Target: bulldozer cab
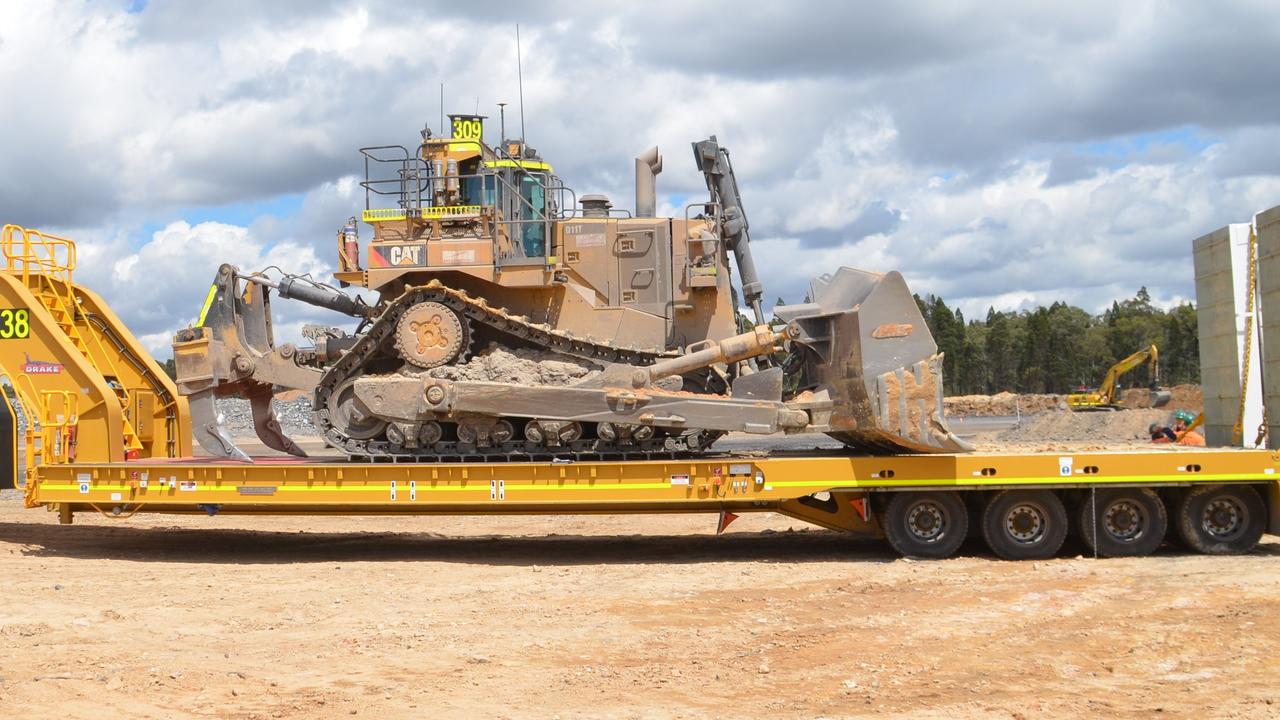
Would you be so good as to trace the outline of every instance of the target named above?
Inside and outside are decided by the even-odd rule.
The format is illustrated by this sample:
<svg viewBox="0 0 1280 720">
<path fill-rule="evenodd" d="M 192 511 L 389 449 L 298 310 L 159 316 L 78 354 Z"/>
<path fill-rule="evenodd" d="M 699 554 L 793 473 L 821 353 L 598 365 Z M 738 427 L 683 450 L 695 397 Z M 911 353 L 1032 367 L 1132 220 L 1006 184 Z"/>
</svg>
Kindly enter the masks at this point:
<svg viewBox="0 0 1280 720">
<path fill-rule="evenodd" d="M 501 267 L 545 267 L 555 265 L 553 222 L 562 218 L 561 208 L 577 206 L 572 190 L 563 185 L 551 166 L 521 141 L 504 140 L 497 148 L 484 142 L 484 116 L 450 115 L 450 136 L 436 137 L 424 129 L 422 143 L 413 151 L 398 145 L 361 148 L 365 163 L 365 208 L 362 219 L 373 228 L 366 273 L 354 266 L 344 267 L 339 279 L 377 289 L 407 272 L 455 269 L 485 278 Z M 351 246 L 344 246 L 345 255 L 352 256 Z"/>
</svg>

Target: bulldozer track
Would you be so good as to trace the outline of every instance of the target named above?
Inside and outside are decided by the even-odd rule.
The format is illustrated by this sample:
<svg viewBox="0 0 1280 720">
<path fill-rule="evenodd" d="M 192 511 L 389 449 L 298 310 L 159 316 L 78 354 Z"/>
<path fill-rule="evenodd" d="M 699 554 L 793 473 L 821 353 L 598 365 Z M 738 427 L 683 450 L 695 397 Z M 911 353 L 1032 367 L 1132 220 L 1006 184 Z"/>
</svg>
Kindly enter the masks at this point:
<svg viewBox="0 0 1280 720">
<path fill-rule="evenodd" d="M 649 349 L 624 347 L 575 336 L 570 332 L 535 323 L 433 280 L 427 285 L 411 288 L 390 303 L 364 334 L 322 377 L 316 388 L 313 405 L 315 425 L 328 444 L 350 456 L 379 461 L 403 462 L 444 460 L 501 459 L 526 460 L 542 458 L 635 458 L 672 457 L 703 451 L 720 434 L 692 432 L 681 435 L 656 436 L 648 441 L 635 441 L 629 444 L 613 443 L 596 438 L 585 438 L 555 448 L 521 440 L 498 443 L 485 447 L 454 441 L 441 441 L 425 448 L 407 448 L 383 439 L 356 439 L 342 432 L 333 422 L 328 409 L 330 396 L 345 382 L 360 375 L 395 333 L 400 320 L 409 309 L 420 302 L 437 302 L 455 311 L 473 329 L 480 327 L 502 333 L 550 351 L 591 362 L 648 365 L 670 353 Z"/>
</svg>

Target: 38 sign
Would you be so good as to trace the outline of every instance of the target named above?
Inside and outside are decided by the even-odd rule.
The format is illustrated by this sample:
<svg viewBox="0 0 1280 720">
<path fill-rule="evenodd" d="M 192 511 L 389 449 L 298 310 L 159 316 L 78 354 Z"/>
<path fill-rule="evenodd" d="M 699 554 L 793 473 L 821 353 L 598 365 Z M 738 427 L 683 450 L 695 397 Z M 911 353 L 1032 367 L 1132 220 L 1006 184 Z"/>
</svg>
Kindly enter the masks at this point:
<svg viewBox="0 0 1280 720">
<path fill-rule="evenodd" d="M 15 309 L 5 308 L 0 310 L 0 339 L 27 339 L 30 334 L 30 319 L 29 312 L 26 308 Z"/>
</svg>

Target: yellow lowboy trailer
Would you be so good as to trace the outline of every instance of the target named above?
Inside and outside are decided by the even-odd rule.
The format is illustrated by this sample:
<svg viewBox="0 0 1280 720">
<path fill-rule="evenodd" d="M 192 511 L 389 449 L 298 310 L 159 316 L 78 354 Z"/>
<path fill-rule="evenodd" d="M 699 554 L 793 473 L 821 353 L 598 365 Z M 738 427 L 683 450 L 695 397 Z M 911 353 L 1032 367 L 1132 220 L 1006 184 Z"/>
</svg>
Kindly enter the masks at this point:
<svg viewBox="0 0 1280 720">
<path fill-rule="evenodd" d="M 983 535 L 994 552 L 1009 559 L 1047 557 L 1056 553 L 1069 531 L 1078 532 L 1093 551 L 1108 557 L 1151 553 L 1171 532 L 1192 549 L 1216 554 L 1251 550 L 1265 530 L 1279 531 L 1276 476 L 1280 455 L 1268 451 L 1171 449 L 1135 452 L 858 457 L 829 454 L 730 455 L 696 460 L 399 464 L 304 461 L 272 458 L 246 463 L 191 459 L 53 465 L 40 468 L 27 490 L 28 504 L 56 507 L 64 523 L 76 512 L 93 511 L 120 518 L 139 512 L 263 514 L 457 514 L 720 513 L 721 529 L 734 513 L 776 512 L 832 529 L 885 536 L 899 553 L 923 557 L 946 557 L 970 534 Z"/>
<path fill-rule="evenodd" d="M 70 241 L 7 225 L 0 236 L 5 262 L 0 281 L 0 375 L 7 378 L 0 435 L 13 472 L 0 473 L 0 487 L 21 484 L 27 505 L 56 511 L 61 522 L 70 523 L 77 512 L 94 512 L 122 520 L 140 512 L 224 514 L 439 514 L 718 513 L 720 530 L 739 512 L 776 512 L 828 528 L 884 537 L 903 555 L 948 557 L 971 535 L 981 535 L 996 554 L 1009 560 L 1054 556 L 1069 533 L 1077 533 L 1097 556 L 1129 556 L 1150 553 L 1169 537 L 1203 553 L 1231 553 L 1251 550 L 1265 531 L 1280 533 L 1279 454 L 1262 450 L 1162 448 L 1133 452 L 987 453 L 926 455 L 853 456 L 840 452 L 726 454 L 693 459 L 508 462 L 367 463 L 272 457 L 245 463 L 192 457 L 190 411 L 172 383 L 101 299 L 71 281 L 75 250 Z M 17 412 L 28 419 L 19 437 Z"/>
</svg>

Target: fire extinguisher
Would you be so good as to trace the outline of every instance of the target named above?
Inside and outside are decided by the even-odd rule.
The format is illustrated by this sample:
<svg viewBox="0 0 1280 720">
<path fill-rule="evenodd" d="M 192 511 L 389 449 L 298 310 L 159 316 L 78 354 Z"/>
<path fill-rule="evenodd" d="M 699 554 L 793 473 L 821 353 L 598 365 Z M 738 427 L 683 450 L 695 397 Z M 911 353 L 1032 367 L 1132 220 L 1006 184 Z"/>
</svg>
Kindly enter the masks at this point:
<svg viewBox="0 0 1280 720">
<path fill-rule="evenodd" d="M 343 250 L 352 270 L 360 270 L 358 235 L 356 221 L 356 217 L 350 217 L 346 224 L 342 229 L 343 245 Z"/>
</svg>

